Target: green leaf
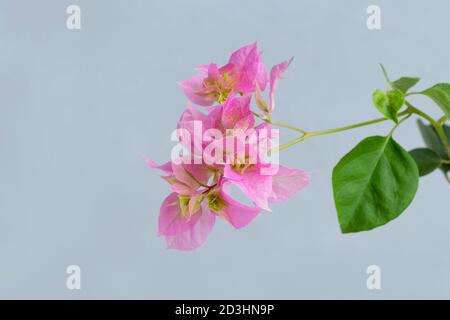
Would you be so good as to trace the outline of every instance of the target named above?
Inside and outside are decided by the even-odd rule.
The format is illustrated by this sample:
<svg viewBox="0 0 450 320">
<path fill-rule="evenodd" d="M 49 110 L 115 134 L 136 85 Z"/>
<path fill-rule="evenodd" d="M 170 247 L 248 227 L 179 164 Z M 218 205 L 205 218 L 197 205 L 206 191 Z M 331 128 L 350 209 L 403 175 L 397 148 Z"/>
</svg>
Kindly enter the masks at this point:
<svg viewBox="0 0 450 320">
<path fill-rule="evenodd" d="M 424 176 L 432 172 L 436 169 L 441 165 L 441 159 L 437 153 L 431 149 L 427 148 L 417 148 L 409 152 L 414 159 L 418 167 L 420 176 Z"/>
<path fill-rule="evenodd" d="M 408 90 L 414 86 L 419 82 L 420 78 L 414 77 L 402 77 L 397 80 L 393 82 L 392 83 L 392 87 L 397 89 L 401 91 L 401 92 L 405 94 Z"/>
<path fill-rule="evenodd" d="M 416 77 L 402 77 L 397 80 L 393 82 L 390 81 L 386 70 L 382 64 L 380 64 L 383 73 L 386 81 L 389 86 L 395 89 L 399 89 L 402 93 L 406 94 L 406 92 L 420 81 L 420 78 Z"/>
<path fill-rule="evenodd" d="M 446 135 L 450 142 L 450 126 L 444 124 L 443 127 L 444 131 Z M 450 164 L 442 164 L 441 168 L 444 173 L 450 172 Z M 450 158 L 447 153 L 447 157 L 443 159 L 445 159 L 450 160 Z"/>
<path fill-rule="evenodd" d="M 392 119 L 392 116 L 389 111 L 389 101 L 386 93 L 379 89 L 378 89 L 373 93 L 372 98 L 373 103 L 378 110 L 387 117 L 391 119 Z"/>
<path fill-rule="evenodd" d="M 369 230 L 383 225 L 399 216 L 411 203 L 416 193 L 418 186 L 419 174 L 417 166 L 413 158 L 390 136 L 385 137 L 379 136 L 369 137 L 360 142 L 357 146 L 341 159 L 334 169 L 332 178 L 335 203 L 342 232 L 347 233 Z"/>
<path fill-rule="evenodd" d="M 398 124 L 398 117 L 397 115 L 401 107 L 403 106 L 405 97 L 401 91 L 397 89 L 391 90 L 386 93 L 378 89 L 373 93 L 372 98 L 373 103 L 378 110 L 386 117 L 392 120 Z"/>
<path fill-rule="evenodd" d="M 386 92 L 390 103 L 391 108 L 394 110 L 395 114 L 396 118 L 397 116 L 397 114 L 402 106 L 404 105 L 405 101 L 405 96 L 400 90 L 396 89 Z"/>
<path fill-rule="evenodd" d="M 426 125 L 422 120 L 418 119 L 417 124 L 418 122 L 419 129 L 421 133 L 425 143 L 427 147 L 431 149 L 437 153 L 441 159 L 447 159 L 447 153 L 445 147 L 432 125 Z"/>
<path fill-rule="evenodd" d="M 450 84 L 448 83 L 439 83 L 441 84 L 436 84 L 436 85 L 421 92 L 420 93 L 425 95 L 431 98 L 443 111 L 448 118 L 450 118 Z"/>
<path fill-rule="evenodd" d="M 449 126 L 445 124 L 443 125 L 444 131 L 446 134 L 446 135 L 450 141 L 450 126 Z"/>
<path fill-rule="evenodd" d="M 448 160 L 449 158 L 445 146 L 439 137 L 436 131 L 432 125 L 427 125 L 423 123 L 420 119 L 417 120 L 418 125 L 426 146 L 436 152 L 441 159 Z M 441 164 L 440 169 L 445 173 L 450 171 L 450 164 Z M 446 134 L 450 140 L 450 126 L 444 125 L 443 127 Z"/>
</svg>

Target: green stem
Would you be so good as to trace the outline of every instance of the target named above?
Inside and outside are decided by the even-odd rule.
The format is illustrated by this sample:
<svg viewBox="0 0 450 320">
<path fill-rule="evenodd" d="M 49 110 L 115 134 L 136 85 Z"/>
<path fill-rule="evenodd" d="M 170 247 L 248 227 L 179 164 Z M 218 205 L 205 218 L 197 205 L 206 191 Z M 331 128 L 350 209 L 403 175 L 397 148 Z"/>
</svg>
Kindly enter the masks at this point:
<svg viewBox="0 0 450 320">
<path fill-rule="evenodd" d="M 433 126 L 437 133 L 447 150 L 450 157 L 450 143 L 443 128 L 443 125 L 442 118 L 438 120 L 437 121 L 430 116 L 424 112 L 416 108 L 411 104 L 407 101 L 405 101 L 406 106 L 407 106 L 409 111 L 420 116 L 428 121 Z"/>
<path fill-rule="evenodd" d="M 270 153 L 278 152 L 314 136 L 318 136 L 341 132 L 382 122 L 390 119 L 385 117 L 359 123 L 337 128 L 325 130 L 308 132 L 302 129 L 293 126 L 272 121 L 271 119 L 265 118 L 254 112 L 254 115 L 267 123 L 269 123 L 279 127 L 287 128 L 302 134 L 301 136 L 276 148 L 272 149 Z M 447 119 L 446 115 L 438 120 L 436 120 L 424 112 L 417 108 L 407 101 L 404 101 L 408 109 L 399 113 L 398 116 L 406 115 L 393 129 L 390 134 L 397 128 L 399 124 L 409 118 L 413 113 L 427 120 L 435 129 L 439 137 L 446 147 L 450 157 L 450 144 L 443 127 L 443 125 Z"/>
<path fill-rule="evenodd" d="M 368 121 L 355 124 L 338 128 L 320 131 L 317 131 L 306 133 L 306 136 L 310 137 L 323 135 L 340 132 L 349 130 L 381 122 L 385 121 L 390 119 L 383 117 L 385 118 L 380 118 Z M 410 113 L 406 110 L 398 114 L 398 116 L 402 116 Z"/>
<path fill-rule="evenodd" d="M 275 122 L 270 119 L 266 118 L 264 118 L 260 115 L 254 112 L 253 113 L 254 115 L 262 120 L 267 123 L 272 124 L 276 126 L 285 128 L 290 129 L 297 132 L 304 134 L 306 133 L 306 131 L 291 125 Z"/>
<path fill-rule="evenodd" d="M 449 118 L 445 115 L 443 116 L 439 119 L 438 119 L 437 123 L 442 126 L 448 119 Z"/>
<path fill-rule="evenodd" d="M 277 152 L 303 141 L 311 137 L 325 135 L 345 131 L 357 128 L 374 124 L 382 122 L 389 119 L 384 117 L 385 118 L 380 118 L 355 124 L 337 128 L 319 131 L 305 132 L 302 136 L 271 150 L 271 153 Z M 398 114 L 399 116 L 408 115 L 409 118 L 410 112 L 406 110 Z M 402 119 L 402 121 L 404 120 L 406 119 Z"/>
<path fill-rule="evenodd" d="M 391 83 L 391 82 L 388 75 L 386 70 L 383 65 L 384 64 L 380 64 L 380 66 L 381 68 L 386 81 L 390 87 Z"/>
<path fill-rule="evenodd" d="M 430 116 L 429 115 L 413 106 L 412 104 L 407 101 L 405 101 L 405 103 L 408 108 L 411 112 L 420 116 L 428 121 L 434 126 L 438 123 Z"/>
<path fill-rule="evenodd" d="M 276 148 L 270 150 L 269 153 L 270 154 L 272 154 L 278 152 L 296 144 L 300 142 L 301 142 L 307 138 L 306 134 L 298 138 L 284 144 L 283 144 Z"/>
</svg>

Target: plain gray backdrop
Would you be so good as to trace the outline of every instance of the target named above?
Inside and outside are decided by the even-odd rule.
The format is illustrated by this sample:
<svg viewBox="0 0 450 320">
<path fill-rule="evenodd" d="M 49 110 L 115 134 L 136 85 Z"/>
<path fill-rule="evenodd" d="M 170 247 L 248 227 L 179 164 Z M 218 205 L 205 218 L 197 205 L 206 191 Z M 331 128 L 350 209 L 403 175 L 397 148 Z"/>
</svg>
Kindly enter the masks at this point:
<svg viewBox="0 0 450 320">
<path fill-rule="evenodd" d="M 385 123 L 354 131 L 312 139 L 282 152 L 281 161 L 288 166 L 304 168 L 312 173 L 311 185 L 287 202 L 273 207 L 273 213 L 263 213 L 246 229 L 236 230 L 222 220 L 218 221 L 206 245 L 197 251 L 189 253 L 166 250 L 164 240 L 155 236 L 160 203 L 169 192 L 168 185 L 144 164 L 141 154 L 148 154 L 157 162 L 167 161 L 173 144 L 170 135 L 187 101 L 175 81 L 194 76 L 194 66 L 210 62 L 225 63 L 232 50 L 258 40 L 268 67 L 294 55 L 295 60 L 279 84 L 275 119 L 313 130 L 330 128 L 380 117 L 371 103 L 372 91 L 386 87 L 378 63 L 383 62 L 393 78 L 408 75 L 422 77 L 420 89 L 438 82 L 450 82 L 449 1 L 365 1 L 357 0 L 335 1 L 199 1 L 86 1 L 28 1 L 0 0 L 0 297 L 5 298 L 339 298 L 450 298 L 450 217 L 448 207 L 449 187 L 439 172 L 423 178 L 415 201 L 398 219 L 374 231 L 348 235 L 340 234 L 332 197 L 331 172 L 337 161 L 365 136 L 387 133 L 393 124 Z M 424 145 L 413 120 L 403 124 L 394 137 L 407 149 Z M 382 291 L 369 291 L 366 287 L 366 267 L 373 264 L 381 266 Z M 371 3 L 381 7 L 382 31 L 369 31 L 366 26 L 366 9 Z M 66 9 L 71 3 L 81 6 L 82 30 L 68 30 Z M 81 266 L 81 290 L 66 289 L 66 267 L 72 264 Z M 414 98 L 415 103 L 437 116 L 439 110 L 425 99 Z M 283 131 L 283 142 L 296 136 Z"/>
</svg>

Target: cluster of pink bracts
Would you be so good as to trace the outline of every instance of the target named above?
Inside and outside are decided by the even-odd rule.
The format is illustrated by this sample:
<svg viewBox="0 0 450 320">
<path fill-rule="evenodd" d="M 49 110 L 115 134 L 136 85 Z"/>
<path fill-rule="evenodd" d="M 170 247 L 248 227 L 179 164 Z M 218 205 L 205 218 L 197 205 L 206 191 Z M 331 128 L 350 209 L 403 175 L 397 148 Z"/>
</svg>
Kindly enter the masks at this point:
<svg viewBox="0 0 450 320">
<path fill-rule="evenodd" d="M 220 216 L 236 228 L 242 228 L 251 222 L 262 209 L 270 211 L 269 204 L 284 201 L 309 183 L 309 174 L 299 169 L 291 169 L 278 165 L 276 171 L 269 173 L 261 171 L 267 164 L 260 156 L 255 163 L 247 163 L 228 154 L 225 161 L 214 163 L 185 163 L 172 160 L 162 165 L 158 165 L 147 159 L 149 166 L 162 170 L 165 174 L 162 178 L 170 184 L 172 192 L 163 202 L 161 206 L 157 234 L 166 238 L 168 248 L 183 250 L 193 250 L 199 247 L 205 242 L 215 223 L 216 216 Z M 205 129 L 213 128 L 225 133 L 228 128 L 242 131 L 267 129 L 271 126 L 265 122 L 256 126 L 254 115 L 251 110 L 251 101 L 254 96 L 257 107 L 263 112 L 263 117 L 269 117 L 274 107 L 274 90 L 281 75 L 291 63 L 291 59 L 274 66 L 268 75 L 256 43 L 241 48 L 232 54 L 227 64 L 221 67 L 213 63 L 198 67 L 200 74 L 192 78 L 179 83 L 185 94 L 192 103 L 206 107 L 206 114 L 189 105 L 182 114 L 177 127 L 183 129 L 188 133 L 193 131 L 193 121 L 200 121 Z M 230 185 L 236 185 L 252 202 L 252 206 L 245 205 L 232 198 L 230 192 Z M 269 103 L 263 101 L 262 94 L 269 86 Z"/>
</svg>

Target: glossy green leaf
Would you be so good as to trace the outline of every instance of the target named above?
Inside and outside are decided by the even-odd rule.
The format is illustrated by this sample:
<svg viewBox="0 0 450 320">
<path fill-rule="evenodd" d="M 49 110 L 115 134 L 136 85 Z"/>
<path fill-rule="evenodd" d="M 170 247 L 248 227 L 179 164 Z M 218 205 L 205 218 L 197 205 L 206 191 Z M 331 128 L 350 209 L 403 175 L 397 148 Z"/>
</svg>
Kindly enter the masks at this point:
<svg viewBox="0 0 450 320">
<path fill-rule="evenodd" d="M 418 167 L 420 176 L 424 176 L 432 172 L 436 169 L 441 165 L 441 159 L 437 153 L 431 149 L 427 148 L 417 148 L 409 152 L 415 161 Z"/>
<path fill-rule="evenodd" d="M 422 120 L 419 119 L 417 122 L 426 146 L 436 152 L 441 159 L 447 160 L 449 159 L 448 154 L 444 145 L 440 139 L 433 126 L 424 124 Z M 450 164 L 442 164 L 440 167 L 443 172 L 446 173 L 450 171 Z M 448 138 L 450 139 L 450 127 L 444 124 L 444 130 Z"/>
<path fill-rule="evenodd" d="M 391 106 L 396 116 L 405 102 L 405 96 L 400 90 L 396 89 L 386 92 Z"/>
<path fill-rule="evenodd" d="M 357 146 L 341 159 L 334 169 L 332 178 L 335 203 L 342 232 L 347 233 L 369 230 L 383 225 L 399 216 L 409 205 L 415 196 L 418 187 L 419 173 L 414 158 L 390 137 L 374 136 L 363 140 Z"/>
<path fill-rule="evenodd" d="M 392 87 L 397 89 L 401 91 L 401 92 L 405 94 L 408 90 L 414 86 L 419 82 L 420 78 L 414 77 L 402 77 L 397 80 L 393 82 L 392 83 Z"/>
<path fill-rule="evenodd" d="M 428 147 L 434 151 L 441 157 L 445 157 L 445 148 L 440 139 L 438 135 L 432 125 L 428 125 L 424 123 L 421 119 L 417 119 L 417 123 L 423 139 L 427 147 Z"/>
<path fill-rule="evenodd" d="M 443 111 L 447 116 L 449 119 L 450 117 L 450 84 L 448 83 L 441 83 L 421 92 L 420 93 L 425 95 L 431 98 Z"/>
<path fill-rule="evenodd" d="M 442 164 L 441 167 L 442 171 L 445 173 L 450 172 L 450 164 Z M 449 140 L 450 142 L 450 126 L 446 125 L 443 126 L 443 127 L 447 137 Z M 450 158 L 447 154 L 447 158 L 443 158 L 445 159 L 450 160 Z"/>
<path fill-rule="evenodd" d="M 449 141 L 450 139 L 450 126 L 444 124 L 443 127 L 447 137 L 448 137 Z"/>
<path fill-rule="evenodd" d="M 372 98 L 373 103 L 378 110 L 387 117 L 391 119 L 392 119 L 392 116 L 389 111 L 389 101 L 386 93 L 379 89 L 378 89 L 373 93 Z"/>
<path fill-rule="evenodd" d="M 401 91 L 397 89 L 391 90 L 386 93 L 378 89 L 373 93 L 372 98 L 373 103 L 378 110 L 386 117 L 392 120 L 398 124 L 398 118 L 397 114 L 404 103 L 404 95 Z"/>
</svg>

